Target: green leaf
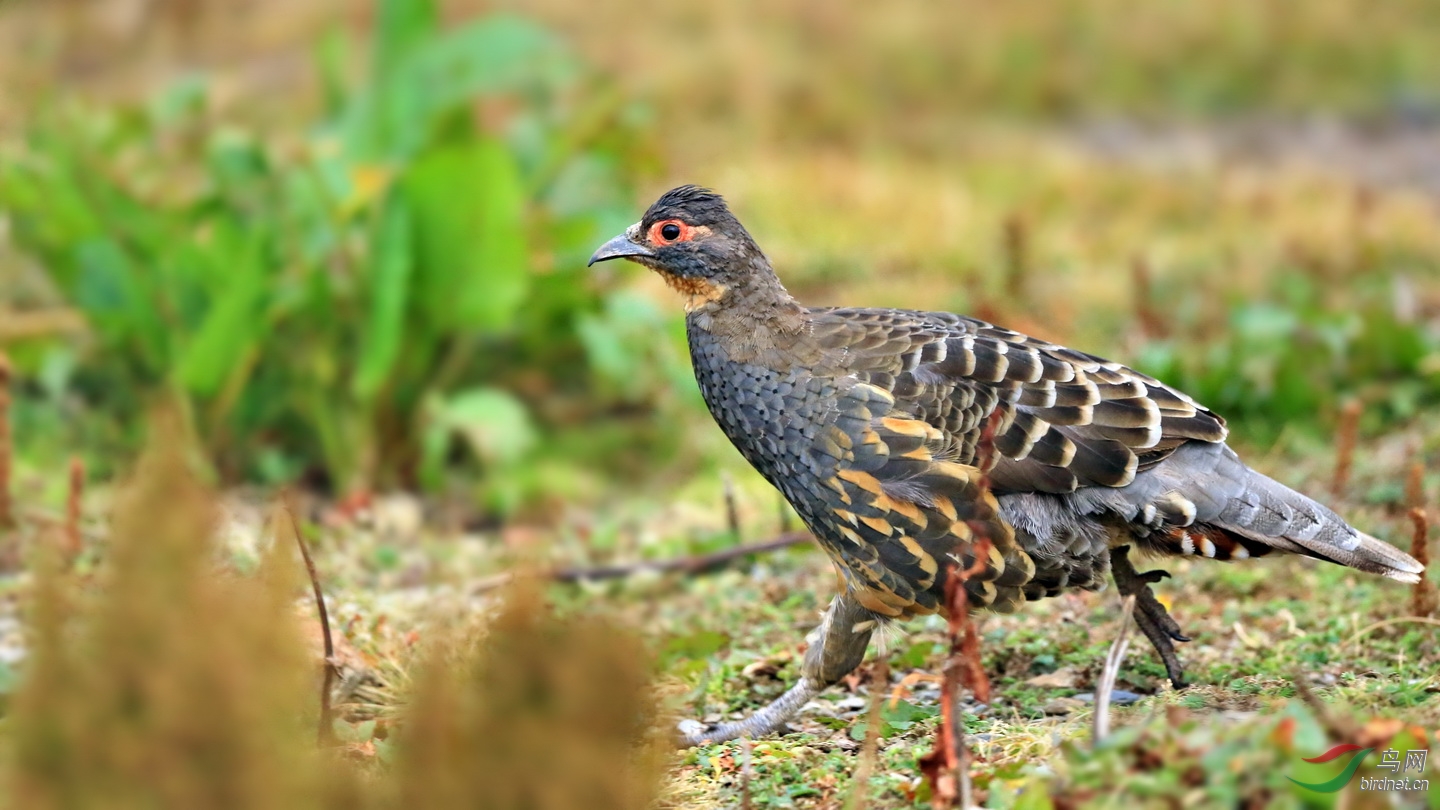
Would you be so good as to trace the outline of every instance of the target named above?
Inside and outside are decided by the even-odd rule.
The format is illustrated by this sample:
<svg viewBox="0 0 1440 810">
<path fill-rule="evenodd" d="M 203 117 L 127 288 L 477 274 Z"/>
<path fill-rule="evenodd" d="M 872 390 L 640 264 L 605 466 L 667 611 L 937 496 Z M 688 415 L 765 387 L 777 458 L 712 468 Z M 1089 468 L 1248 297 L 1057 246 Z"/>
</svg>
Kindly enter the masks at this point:
<svg viewBox="0 0 1440 810">
<path fill-rule="evenodd" d="M 425 322 L 433 329 L 470 328 L 497 331 L 509 329 L 530 287 L 523 230 L 525 198 L 518 169 L 505 147 L 491 138 L 435 151 L 418 161 L 402 182 L 402 189 L 411 206 L 415 231 L 416 287 Z"/>
<path fill-rule="evenodd" d="M 254 239 L 229 265 L 231 278 L 221 294 L 216 297 L 194 336 L 176 361 L 175 373 L 178 381 L 185 389 L 201 396 L 212 396 L 262 331 L 263 322 L 261 307 L 266 295 L 269 276 Z"/>
<path fill-rule="evenodd" d="M 334 27 L 323 34 L 316 46 L 314 56 L 317 71 L 319 75 L 325 107 L 329 115 L 336 115 L 340 113 L 347 99 L 346 80 L 346 68 L 351 62 L 351 40 L 345 31 Z"/>
<path fill-rule="evenodd" d="M 512 463 L 521 459 L 535 444 L 538 436 L 527 409 L 521 402 L 508 392 L 492 388 L 476 388 L 460 392 L 442 403 L 435 417 L 436 421 L 461 434 L 480 458 L 498 464 Z"/>
<path fill-rule="evenodd" d="M 917 722 L 937 716 L 939 712 L 938 707 L 921 707 L 900 698 L 893 707 L 886 701 L 881 708 L 881 722 L 880 737 L 888 738 L 898 731 L 907 730 Z M 850 731 L 850 736 L 857 741 L 863 741 L 867 732 L 869 715 L 869 709 L 861 714 L 853 724 Z"/>
<path fill-rule="evenodd" d="M 439 21 L 438 12 L 434 0 L 380 0 L 375 28 L 373 66 L 376 77 L 383 76 L 391 72 L 437 31 Z"/>
<path fill-rule="evenodd" d="M 716 631 L 703 630 L 688 635 L 672 637 L 664 644 L 663 655 L 667 660 L 682 659 L 703 659 L 715 654 L 731 644 L 731 637 L 727 634 Z"/>
<path fill-rule="evenodd" d="M 413 61 L 405 66 L 408 81 L 424 92 L 424 104 L 431 114 L 461 104 L 475 96 L 499 93 L 527 93 L 533 96 L 546 87 L 553 88 L 572 79 L 578 70 L 556 38 L 542 28 L 523 18 L 499 15 L 468 24 L 433 39 L 415 51 Z"/>
<path fill-rule="evenodd" d="M 68 291 L 73 303 L 83 311 L 110 348 L 120 350 L 130 359 L 136 359 L 149 374 L 161 375 L 167 368 L 169 334 L 164 321 L 144 289 L 144 283 L 131 258 L 113 239 L 97 238 L 80 242 L 73 247 L 77 271 L 73 287 Z"/>
<path fill-rule="evenodd" d="M 432 4 L 415 0 L 391 0 L 382 11 L 381 29 L 394 29 L 376 37 L 375 71 L 368 85 L 355 93 L 334 123 L 334 131 L 354 160 L 405 163 L 433 144 L 440 123 L 460 116 L 470 120 L 470 102 L 477 96 L 502 92 L 522 94 L 537 100 L 567 83 L 577 72 L 556 39 L 526 20 L 510 17 L 494 17 L 434 36 L 419 36 L 413 32 L 434 28 Z M 393 16 L 394 22 L 384 23 L 385 15 Z"/>
<path fill-rule="evenodd" d="M 372 399 L 388 379 L 399 356 L 404 333 L 406 307 L 413 264 L 409 208 L 403 198 L 393 195 L 379 216 L 374 245 L 374 256 L 370 266 L 369 291 L 370 309 L 363 335 L 359 363 L 354 380 L 354 393 L 362 400 Z"/>
</svg>

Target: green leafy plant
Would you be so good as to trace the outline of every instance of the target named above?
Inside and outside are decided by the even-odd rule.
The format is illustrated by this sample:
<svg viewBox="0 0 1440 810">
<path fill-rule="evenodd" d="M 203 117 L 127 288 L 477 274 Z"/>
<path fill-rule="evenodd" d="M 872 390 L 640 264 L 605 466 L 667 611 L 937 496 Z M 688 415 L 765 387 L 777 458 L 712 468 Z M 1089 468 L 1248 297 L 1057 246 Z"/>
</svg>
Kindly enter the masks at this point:
<svg viewBox="0 0 1440 810">
<path fill-rule="evenodd" d="M 1283 424 L 1308 421 L 1336 412 L 1347 397 L 1364 401 L 1380 421 L 1411 418 L 1422 404 L 1440 398 L 1440 338 L 1427 318 L 1397 312 L 1393 275 L 1385 273 L 1347 285 L 1343 296 L 1334 295 L 1323 281 L 1296 269 L 1276 275 L 1274 291 L 1263 301 L 1236 301 L 1222 330 L 1187 327 L 1195 333 L 1177 341 L 1161 341 L 1147 345 L 1138 365 L 1231 418 L 1248 420 L 1274 429 Z"/>
<path fill-rule="evenodd" d="M 584 264 L 590 248 L 633 216 L 627 178 L 645 163 L 631 110 L 542 30 L 517 18 L 492 17 L 444 30 L 431 0 L 382 0 L 366 74 L 349 77 L 351 43 L 336 33 L 319 47 L 324 111 L 306 136 L 257 136 L 212 121 L 203 83 L 184 83 L 141 110 L 53 105 L 0 159 L 0 211 L 12 222 L 13 242 L 42 268 L 59 297 L 82 312 L 90 331 L 83 343 L 38 342 L 17 349 L 24 368 L 56 381 L 50 393 L 84 403 L 84 425 L 68 426 L 64 407 L 55 407 L 54 425 L 101 449 L 133 449 L 138 414 L 156 396 L 179 399 L 193 433 L 224 480 L 287 480 L 308 471 L 337 486 L 437 485 L 457 460 L 495 470 L 510 465 L 589 410 L 654 402 L 654 392 L 621 383 L 635 368 L 675 366 L 666 346 L 626 339 L 621 320 L 655 320 L 644 302 L 599 296 Z"/>
</svg>

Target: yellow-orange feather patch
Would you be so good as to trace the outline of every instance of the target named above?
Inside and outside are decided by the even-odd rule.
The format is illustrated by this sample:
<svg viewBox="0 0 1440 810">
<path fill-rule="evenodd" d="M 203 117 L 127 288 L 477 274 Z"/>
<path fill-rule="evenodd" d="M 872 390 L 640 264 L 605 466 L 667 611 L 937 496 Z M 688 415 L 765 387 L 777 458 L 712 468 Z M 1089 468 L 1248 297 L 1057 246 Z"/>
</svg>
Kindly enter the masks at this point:
<svg viewBox="0 0 1440 810">
<path fill-rule="evenodd" d="M 884 492 L 880 483 L 873 475 L 862 471 L 850 469 L 843 469 L 836 473 L 837 477 L 853 484 L 866 491 L 878 496 L 883 496 Z"/>
</svg>

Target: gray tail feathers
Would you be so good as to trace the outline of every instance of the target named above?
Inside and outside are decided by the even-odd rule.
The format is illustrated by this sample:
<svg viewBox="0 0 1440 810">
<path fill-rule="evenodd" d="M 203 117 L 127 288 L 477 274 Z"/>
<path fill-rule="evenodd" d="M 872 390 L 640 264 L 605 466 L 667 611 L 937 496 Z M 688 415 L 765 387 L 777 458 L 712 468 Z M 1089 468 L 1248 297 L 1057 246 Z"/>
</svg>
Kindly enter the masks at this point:
<svg viewBox="0 0 1440 810">
<path fill-rule="evenodd" d="M 1279 550 L 1303 554 L 1408 583 L 1417 582 L 1425 568 L 1414 558 L 1390 545 L 1354 529 L 1330 509 L 1264 475 L 1239 465 L 1245 472 L 1237 492 L 1220 507 L 1219 514 L 1205 521 Z"/>
</svg>

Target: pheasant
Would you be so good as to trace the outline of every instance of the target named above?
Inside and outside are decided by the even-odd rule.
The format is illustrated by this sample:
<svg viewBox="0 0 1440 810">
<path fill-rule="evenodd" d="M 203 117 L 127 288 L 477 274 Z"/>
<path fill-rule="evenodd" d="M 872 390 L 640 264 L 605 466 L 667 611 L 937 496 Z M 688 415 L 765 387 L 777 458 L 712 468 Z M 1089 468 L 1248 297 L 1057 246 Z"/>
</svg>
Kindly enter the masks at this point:
<svg viewBox="0 0 1440 810">
<path fill-rule="evenodd" d="M 1188 640 L 1149 588 L 1165 571 L 1136 572 L 1128 551 L 1237 561 L 1278 552 L 1301 554 L 1409 583 L 1424 571 L 1414 558 L 1351 527 L 1330 509 L 1247 467 L 1228 445 L 1226 422 L 1187 395 L 1123 365 L 952 313 L 872 308 L 806 308 L 789 295 L 759 247 L 716 192 L 684 185 L 663 194 L 635 225 L 597 249 L 589 263 L 625 258 L 654 270 L 686 299 L 688 344 L 698 385 L 714 419 L 743 456 L 789 501 L 834 564 L 840 588 L 809 639 L 799 680 L 774 702 L 742 720 L 707 727 L 692 722 L 683 739 L 688 745 L 777 732 L 803 705 L 860 665 L 872 634 L 883 624 L 944 609 L 944 584 L 955 568 L 979 571 L 964 583 L 970 608 L 1002 611 L 1070 589 L 1099 590 L 1109 573 L 1121 594 L 1136 596 L 1135 620 L 1164 662 L 1170 681 L 1183 686 L 1183 672 L 1171 642 Z"/>
</svg>

